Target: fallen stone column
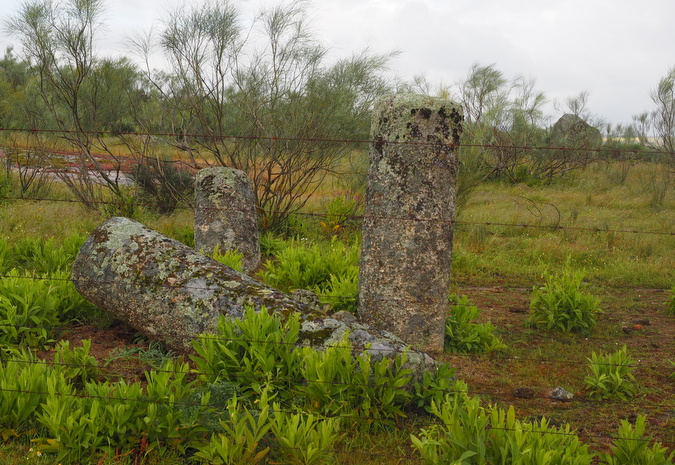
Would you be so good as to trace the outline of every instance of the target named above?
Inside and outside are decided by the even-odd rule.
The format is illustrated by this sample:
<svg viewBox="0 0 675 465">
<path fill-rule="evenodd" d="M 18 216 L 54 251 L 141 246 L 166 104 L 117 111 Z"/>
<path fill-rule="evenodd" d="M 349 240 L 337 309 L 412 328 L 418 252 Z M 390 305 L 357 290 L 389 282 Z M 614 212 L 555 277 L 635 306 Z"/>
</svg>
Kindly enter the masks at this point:
<svg viewBox="0 0 675 465">
<path fill-rule="evenodd" d="M 192 351 L 191 341 L 198 335 L 204 333 L 215 333 L 220 315 L 236 318 L 242 318 L 246 305 L 259 309 L 263 305 L 269 310 L 287 316 L 293 312 L 299 312 L 302 325 L 300 339 L 314 346 L 339 344 L 346 332 L 355 348 L 363 348 L 367 343 L 374 357 L 389 356 L 405 351 L 408 355 L 408 365 L 419 372 L 435 365 L 433 359 L 421 352 L 407 349 L 407 344 L 392 334 L 371 329 L 361 323 L 340 321 L 269 287 L 139 223 L 126 218 L 118 217 L 109 220 L 94 230 L 82 247 L 73 265 L 72 279 L 77 290 L 83 297 L 144 334 L 160 341 L 173 350 L 184 353 Z"/>
<path fill-rule="evenodd" d="M 374 105 L 371 135 L 370 160 L 362 236 L 362 249 L 359 282 L 359 316 L 373 327 L 390 331 L 417 348 L 430 353 L 442 352 L 444 347 L 444 324 L 447 313 L 455 207 L 455 190 L 457 175 L 456 153 L 462 128 L 462 114 L 460 106 L 450 101 L 409 94 L 398 94 L 380 98 Z"/>
</svg>

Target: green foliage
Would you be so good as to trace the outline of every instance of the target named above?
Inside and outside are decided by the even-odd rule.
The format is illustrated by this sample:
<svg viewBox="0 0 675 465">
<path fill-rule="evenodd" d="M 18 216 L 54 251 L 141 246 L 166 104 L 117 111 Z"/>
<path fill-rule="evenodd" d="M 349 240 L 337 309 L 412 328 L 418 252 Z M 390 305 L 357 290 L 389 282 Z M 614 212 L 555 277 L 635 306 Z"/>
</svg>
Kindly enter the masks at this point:
<svg viewBox="0 0 675 465">
<path fill-rule="evenodd" d="M 279 315 L 270 314 L 264 307 L 258 312 L 251 308 L 247 308 L 242 319 L 229 320 L 222 316 L 219 321 L 217 336 L 210 334 L 201 336 L 193 343 L 197 356 L 192 357 L 202 380 L 209 382 L 224 380 L 232 382 L 238 386 L 244 396 L 251 397 L 267 389 L 272 393 L 287 392 L 292 385 L 298 369 L 298 365 L 294 351 L 297 342 L 300 325 L 297 315 L 289 317 L 283 324 Z"/>
<path fill-rule="evenodd" d="M 478 398 L 464 399 L 447 395 L 441 404 L 432 401 L 431 407 L 432 413 L 442 421 L 442 425 L 434 425 L 421 430 L 421 439 L 411 435 L 412 444 L 421 455 L 424 464 L 432 465 L 442 463 L 461 465 L 465 463 L 470 464 L 479 464 L 488 463 L 488 447 L 489 433 L 487 429 L 490 417 L 481 406 Z"/>
<path fill-rule="evenodd" d="M 268 454 L 270 447 L 260 447 L 260 443 L 272 426 L 269 416 L 269 408 L 266 390 L 263 391 L 259 399 L 259 411 L 254 412 L 242 407 L 239 400 L 234 396 L 227 404 L 227 414 L 229 418 L 220 422 L 223 432 L 212 436 L 208 444 L 198 447 L 194 457 L 209 464 L 220 465 L 254 465 L 258 463 Z"/>
<path fill-rule="evenodd" d="M 82 235 L 75 233 L 67 236 L 58 243 L 52 238 L 46 239 L 35 237 L 24 237 L 17 241 L 12 248 L 11 253 L 16 267 L 29 271 L 41 274 L 66 271 L 70 271 L 71 266 L 85 239 Z"/>
<path fill-rule="evenodd" d="M 161 372 L 146 373 L 147 386 L 144 390 L 139 383 L 128 384 L 123 380 L 113 383 L 86 383 L 82 392 L 77 392 L 72 384 L 56 383 L 48 380 L 43 411 L 37 414 L 38 420 L 44 425 L 51 436 L 52 443 L 58 446 L 57 460 L 67 459 L 78 460 L 86 455 L 98 452 L 114 455 L 117 449 L 130 450 L 143 444 L 145 451 L 155 450 L 161 454 L 169 450 L 174 450 L 182 453 L 200 437 L 203 430 L 198 424 L 198 416 L 186 417 L 180 404 L 191 392 L 194 383 L 187 381 L 190 366 L 169 361 Z M 205 404 L 209 401 L 207 396 L 200 401 Z M 63 372 L 59 379 L 63 380 Z"/>
<path fill-rule="evenodd" d="M 331 456 L 330 450 L 338 438 L 340 429 L 340 418 L 321 419 L 313 414 L 289 414 L 280 410 L 280 404 L 274 404 L 275 416 L 270 428 L 291 464 L 302 465 L 309 465 L 326 463 L 327 458 Z"/>
<path fill-rule="evenodd" d="M 322 303 L 329 304 L 334 312 L 341 311 L 347 311 L 351 313 L 357 312 L 359 268 L 356 266 L 349 266 L 342 275 L 337 275 L 331 274 L 328 282 L 321 286 L 316 290 Z"/>
<path fill-rule="evenodd" d="M 335 310 L 340 309 L 355 311 L 358 291 L 358 275 L 359 249 L 356 245 L 348 246 L 335 238 L 328 242 L 323 242 L 306 245 L 301 241 L 294 241 L 287 247 L 276 252 L 276 261 L 268 261 L 265 265 L 265 270 L 259 273 L 262 280 L 269 285 L 283 291 L 288 291 L 298 289 L 306 289 L 314 291 L 320 298 L 323 303 L 331 304 Z"/>
<path fill-rule="evenodd" d="M 57 316 L 59 303 L 56 295 L 55 286 L 47 280 L 41 279 L 35 279 L 31 276 L 23 275 L 16 271 L 12 271 L 0 279 L 0 344 L 11 345 L 23 345 L 34 348 L 39 348 L 52 341 L 51 332 L 60 322 Z"/>
<path fill-rule="evenodd" d="M 590 331 L 596 325 L 596 315 L 601 312 L 599 305 L 599 299 L 581 291 L 584 274 L 580 271 L 572 271 L 568 262 L 560 276 L 554 276 L 548 271 L 543 274 L 546 284 L 542 287 L 533 289 L 530 306 L 531 310 L 528 320 L 528 324 L 552 330 L 571 332 L 577 331 L 584 332 Z"/>
<path fill-rule="evenodd" d="M 362 197 L 357 194 L 353 194 L 348 190 L 334 192 L 332 199 L 322 206 L 323 214 L 326 220 L 320 222 L 321 232 L 328 236 L 344 235 L 348 233 L 357 231 L 359 222 L 357 216 L 362 213 L 363 205 Z"/>
<path fill-rule="evenodd" d="M 588 446 L 584 445 L 572 431 L 569 425 L 559 428 L 549 426 L 549 421 L 545 418 L 535 422 L 523 422 L 515 418 L 515 410 L 512 405 L 506 410 L 494 406 L 490 407 L 491 445 L 493 463 L 528 465 L 586 465 L 591 463 L 596 455 L 589 452 Z"/>
<path fill-rule="evenodd" d="M 243 258 L 242 254 L 237 251 L 233 250 L 226 250 L 221 253 L 218 246 L 216 247 L 211 255 L 212 258 L 220 263 L 229 267 L 235 270 L 235 271 L 242 272 L 243 268 L 242 259 Z"/>
<path fill-rule="evenodd" d="M 591 374 L 585 377 L 585 381 L 588 391 L 588 397 L 595 399 L 605 399 L 614 398 L 623 400 L 627 400 L 633 397 L 635 391 L 633 371 L 635 367 L 634 361 L 627 353 L 626 346 L 621 347 L 623 348 L 611 354 L 603 355 L 597 355 L 594 351 L 588 360 Z"/>
<path fill-rule="evenodd" d="M 673 286 L 673 287 L 670 291 L 670 297 L 668 309 L 668 314 L 671 315 L 675 315 L 675 286 Z"/>
<path fill-rule="evenodd" d="M 477 323 L 470 323 L 478 316 L 480 312 L 477 306 L 472 305 L 467 296 L 450 296 L 450 302 L 454 301 L 445 324 L 445 351 L 452 353 L 472 353 L 488 351 L 496 351 L 505 349 L 506 347 L 493 332 L 496 328 L 489 322 L 481 324 Z"/>
<path fill-rule="evenodd" d="M 106 313 L 85 299 L 76 289 L 74 284 L 71 279 L 70 271 L 63 270 L 50 273 L 39 278 L 51 283 L 53 287 L 52 293 L 56 302 L 55 311 L 59 320 L 63 322 L 67 322 L 76 320 L 90 322 L 95 322 L 97 318 L 101 318 L 105 319 Z"/>
<path fill-rule="evenodd" d="M 53 375 L 46 363 L 35 360 L 32 356 L 24 354 L 18 354 L 0 363 L 0 427 L 0 431 L 11 429 L 16 430 L 25 426 L 40 409 L 41 404 L 45 401 L 48 383 L 58 381 L 60 388 L 66 384 L 63 378 Z"/>
<path fill-rule="evenodd" d="M 194 182 L 191 173 L 169 157 L 170 156 L 145 156 L 133 165 L 131 177 L 139 191 L 139 198 L 151 209 L 161 214 L 170 214 L 175 210 L 180 201 L 191 196 L 194 189 Z"/>
<path fill-rule="evenodd" d="M 65 379 L 70 382 L 74 381 L 83 387 L 87 382 L 95 380 L 100 373 L 98 362 L 95 357 L 90 355 L 91 341 L 84 339 L 81 347 L 70 348 L 70 341 L 60 341 L 55 348 L 54 363 L 58 370 L 63 374 Z"/>
<path fill-rule="evenodd" d="M 433 401 L 440 405 L 445 396 L 449 394 L 462 397 L 466 399 L 468 395 L 468 386 L 464 381 L 455 379 L 456 369 L 451 367 L 448 363 L 442 362 L 438 363 L 435 370 L 428 370 L 424 372 L 421 379 L 414 384 L 412 403 L 417 407 L 425 409 L 429 413 L 431 413 L 431 406 Z"/>
<path fill-rule="evenodd" d="M 610 448 L 611 452 L 602 457 L 607 465 L 672 465 L 675 452 L 672 452 L 667 456 L 667 448 L 662 447 L 661 443 L 657 442 L 650 448 L 648 447 L 652 437 L 644 437 L 646 422 L 646 415 L 638 415 L 634 427 L 627 420 L 622 420 L 614 443 Z"/>
<path fill-rule="evenodd" d="M 275 257 L 284 249 L 288 246 L 288 242 L 269 231 L 267 232 L 263 232 L 260 237 L 260 241 L 261 255 L 264 257 Z"/>
<path fill-rule="evenodd" d="M 411 395 L 406 388 L 411 380 L 409 369 L 402 369 L 406 359 L 405 354 L 392 359 L 383 357 L 378 360 L 366 352 L 355 357 L 349 340 L 345 340 L 320 352 L 310 346 L 300 349 L 299 360 L 302 360 L 301 376 L 305 383 L 297 388 L 310 410 L 315 410 L 328 415 L 346 415 L 358 421 L 360 427 L 378 427 L 390 425 L 393 419 L 405 416 L 403 409 L 411 399 Z"/>
<path fill-rule="evenodd" d="M 192 357 L 203 381 L 210 383 L 228 382 L 233 384 L 242 397 L 252 400 L 265 391 L 287 403 L 301 403 L 312 411 L 335 415 L 346 414 L 354 417 L 362 427 L 389 425 L 394 419 L 406 416 L 403 410 L 412 397 L 406 388 L 411 380 L 411 370 L 402 368 L 406 359 L 405 355 L 392 359 L 366 353 L 355 355 L 347 339 L 322 351 L 309 347 L 296 347 L 300 327 L 297 315 L 292 316 L 283 324 L 279 315 L 271 314 L 264 308 L 258 313 L 248 308 L 242 320 L 219 319 L 218 335 L 204 335 L 193 343 L 198 356 Z"/>
<path fill-rule="evenodd" d="M 443 463 L 459 465 L 494 463 L 528 465 L 589 465 L 594 457 L 573 433 L 568 425 L 563 428 L 550 427 L 546 419 L 536 422 L 521 422 L 515 418 L 515 411 L 512 406 L 506 411 L 493 405 L 486 409 L 480 406 L 480 400 L 476 397 L 469 399 L 447 395 L 442 403 L 432 402 L 432 413 L 440 419 L 443 424 L 421 429 L 421 438 L 411 436 L 412 443 L 421 455 L 424 464 L 433 465 Z"/>
</svg>

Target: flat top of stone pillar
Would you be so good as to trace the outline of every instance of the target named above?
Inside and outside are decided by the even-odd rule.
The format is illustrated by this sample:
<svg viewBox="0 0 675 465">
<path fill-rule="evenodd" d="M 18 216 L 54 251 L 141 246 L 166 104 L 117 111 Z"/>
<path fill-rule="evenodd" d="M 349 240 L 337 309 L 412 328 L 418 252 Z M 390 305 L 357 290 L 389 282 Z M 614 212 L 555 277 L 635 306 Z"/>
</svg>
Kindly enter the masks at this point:
<svg viewBox="0 0 675 465">
<path fill-rule="evenodd" d="M 393 107 L 403 109 L 416 109 L 425 108 L 434 111 L 438 111 L 442 108 L 447 107 L 454 107 L 461 112 L 461 106 L 457 103 L 451 100 L 417 94 L 407 93 L 398 93 L 381 96 L 375 103 L 374 108 L 375 112 L 379 111 L 381 107 Z"/>
<path fill-rule="evenodd" d="M 207 167 L 209 168 L 204 168 L 198 171 L 196 176 L 198 180 L 199 179 L 212 175 L 218 176 L 219 178 L 230 179 L 240 179 L 243 177 L 248 178 L 245 172 L 234 168 L 226 167 Z"/>
</svg>

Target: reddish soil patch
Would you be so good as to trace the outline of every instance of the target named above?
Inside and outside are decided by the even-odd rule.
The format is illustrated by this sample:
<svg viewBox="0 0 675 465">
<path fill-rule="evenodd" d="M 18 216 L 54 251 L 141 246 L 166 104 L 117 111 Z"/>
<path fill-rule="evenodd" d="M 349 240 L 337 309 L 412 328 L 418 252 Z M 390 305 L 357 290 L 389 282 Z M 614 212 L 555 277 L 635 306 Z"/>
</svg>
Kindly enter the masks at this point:
<svg viewBox="0 0 675 465">
<path fill-rule="evenodd" d="M 624 289 L 609 289 L 600 294 L 603 313 L 598 316 L 596 328 L 588 335 L 544 331 L 526 326 L 531 289 L 480 288 L 461 288 L 458 293 L 467 295 L 481 310 L 480 321 L 490 321 L 497 329 L 497 334 L 508 346 L 506 353 L 490 355 L 445 355 L 444 359 L 457 368 L 457 376 L 468 383 L 471 392 L 481 396 L 485 401 L 505 406 L 513 405 L 521 419 L 548 417 L 555 425 L 569 423 L 586 443 L 596 450 L 607 450 L 615 437 L 622 419 L 634 420 L 637 415 L 644 414 L 648 420 L 648 434 L 671 449 L 675 447 L 675 382 L 669 377 L 675 370 L 668 360 L 675 360 L 675 317 L 667 315 L 668 292 L 661 290 Z M 612 353 L 624 345 L 635 362 L 636 396 L 628 401 L 614 400 L 597 401 L 586 398 L 584 377 L 589 373 L 587 358 L 593 353 Z M 573 401 L 563 402 L 550 399 L 548 395 L 555 386 L 561 386 L 575 394 Z M 521 398 L 522 387 L 535 395 L 531 398 Z"/>
</svg>

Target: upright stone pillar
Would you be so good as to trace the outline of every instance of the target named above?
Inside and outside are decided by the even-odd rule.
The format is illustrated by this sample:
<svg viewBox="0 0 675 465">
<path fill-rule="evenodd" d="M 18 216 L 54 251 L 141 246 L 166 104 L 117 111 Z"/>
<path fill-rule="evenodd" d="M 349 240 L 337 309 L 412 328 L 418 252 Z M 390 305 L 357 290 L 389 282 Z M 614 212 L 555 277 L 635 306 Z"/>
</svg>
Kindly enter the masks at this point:
<svg viewBox="0 0 675 465">
<path fill-rule="evenodd" d="M 195 220 L 194 237 L 196 249 L 210 255 L 217 246 L 221 252 L 228 250 L 238 250 L 242 255 L 243 271 L 248 274 L 257 267 L 260 261 L 260 248 L 254 188 L 251 179 L 242 171 L 225 167 L 201 169 L 196 175 Z"/>
<path fill-rule="evenodd" d="M 372 122 L 369 175 L 363 226 L 358 312 L 363 320 L 372 326 L 392 332 L 417 348 L 430 353 L 442 352 L 444 344 L 444 323 L 448 306 L 447 300 L 449 288 L 457 171 L 456 157 L 463 121 L 461 107 L 451 101 L 407 94 L 384 96 L 375 103 Z"/>
</svg>

